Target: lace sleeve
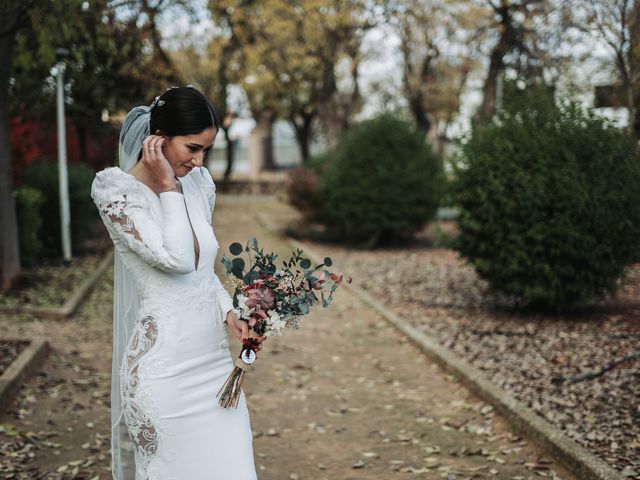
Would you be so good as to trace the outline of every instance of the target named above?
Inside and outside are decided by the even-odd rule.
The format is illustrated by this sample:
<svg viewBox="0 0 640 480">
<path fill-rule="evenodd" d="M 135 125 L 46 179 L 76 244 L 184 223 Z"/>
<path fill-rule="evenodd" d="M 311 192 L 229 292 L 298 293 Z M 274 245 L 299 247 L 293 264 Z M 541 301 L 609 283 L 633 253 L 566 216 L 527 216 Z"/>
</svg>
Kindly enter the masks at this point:
<svg viewBox="0 0 640 480">
<path fill-rule="evenodd" d="M 121 245 L 136 254 L 145 262 L 164 271 L 184 274 L 192 272 L 195 267 L 195 254 L 192 235 L 183 195 L 174 191 L 160 193 L 160 199 L 163 217 L 161 226 L 152 219 L 147 202 L 135 182 L 124 178 L 117 184 L 107 184 L 100 175 L 103 171 L 98 174 L 92 186 L 92 197 L 99 211 L 101 217 L 115 245 Z"/>
</svg>

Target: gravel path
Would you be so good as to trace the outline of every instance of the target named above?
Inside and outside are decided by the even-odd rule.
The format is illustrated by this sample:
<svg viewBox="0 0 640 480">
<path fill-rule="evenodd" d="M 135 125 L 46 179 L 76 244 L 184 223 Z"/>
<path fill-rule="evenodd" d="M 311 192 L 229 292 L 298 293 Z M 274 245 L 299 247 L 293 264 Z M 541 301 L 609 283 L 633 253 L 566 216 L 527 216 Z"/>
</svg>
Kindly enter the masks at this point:
<svg viewBox="0 0 640 480">
<path fill-rule="evenodd" d="M 508 309 L 509 299 L 492 297 L 486 293 L 487 287 L 471 267 L 450 250 L 428 246 L 423 232 L 416 244 L 402 248 L 362 251 L 308 241 L 314 250 L 328 255 L 363 288 L 368 290 L 403 317 L 484 372 L 493 381 L 579 443 L 609 463 L 629 478 L 640 478 L 640 264 L 631 266 L 626 279 L 620 282 L 620 293 L 614 297 L 598 299 L 592 308 L 572 315 L 550 316 Z M 300 217 L 295 211 L 280 202 L 263 209 L 270 220 L 283 228 Z M 593 379 L 584 376 L 598 372 L 615 362 L 621 362 Z"/>
<path fill-rule="evenodd" d="M 575 478 L 539 452 L 534 444 L 513 434 L 504 419 L 420 353 L 416 347 L 343 287 L 330 309 L 312 313 L 301 330 L 266 342 L 254 371 L 250 373 L 245 390 L 251 415 L 256 465 L 260 480 L 339 480 L 408 478 L 457 480 L 481 478 L 524 480 L 541 478 Z M 0 337 L 35 334 L 49 337 L 52 351 L 40 372 L 24 386 L 12 408 L 0 416 L 0 478 L 87 479 L 109 479 L 109 396 L 112 276 L 109 271 L 73 319 L 54 322 L 28 317 L 0 317 Z M 246 211 L 255 207 L 256 198 L 219 196 L 214 224 L 223 252 L 231 242 L 257 236 L 265 249 L 273 249 L 284 255 L 290 252 L 280 239 L 256 226 Z M 238 347 L 234 342 L 232 354 L 237 355 Z"/>
</svg>

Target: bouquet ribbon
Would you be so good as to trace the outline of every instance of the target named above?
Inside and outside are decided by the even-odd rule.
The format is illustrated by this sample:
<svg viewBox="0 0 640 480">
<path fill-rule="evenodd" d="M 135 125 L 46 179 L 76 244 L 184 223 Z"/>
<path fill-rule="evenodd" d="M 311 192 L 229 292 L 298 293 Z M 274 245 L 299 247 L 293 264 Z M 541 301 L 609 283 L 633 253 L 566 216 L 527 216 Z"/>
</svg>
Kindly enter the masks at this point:
<svg viewBox="0 0 640 480">
<path fill-rule="evenodd" d="M 239 356 L 234 363 L 234 368 L 218 392 L 217 397 L 221 406 L 225 408 L 233 407 L 236 408 L 240 395 L 245 373 L 251 370 L 252 364 L 255 360 L 259 342 L 253 338 L 247 338 L 243 340 L 242 349 Z"/>
</svg>

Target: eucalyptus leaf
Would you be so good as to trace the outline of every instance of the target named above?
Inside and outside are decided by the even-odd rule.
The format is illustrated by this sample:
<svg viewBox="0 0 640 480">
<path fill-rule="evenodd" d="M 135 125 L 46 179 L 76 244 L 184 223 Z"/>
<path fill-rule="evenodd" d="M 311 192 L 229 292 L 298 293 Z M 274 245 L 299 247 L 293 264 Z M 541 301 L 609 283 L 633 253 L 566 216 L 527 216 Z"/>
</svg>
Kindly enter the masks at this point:
<svg viewBox="0 0 640 480">
<path fill-rule="evenodd" d="M 245 262 L 243 258 L 234 258 L 232 262 L 234 268 L 237 268 L 241 270 L 244 270 L 245 266 Z"/>
<path fill-rule="evenodd" d="M 307 303 L 303 302 L 302 302 L 298 304 L 298 308 L 301 313 L 304 314 L 308 314 L 309 312 L 309 306 Z"/>
<path fill-rule="evenodd" d="M 249 271 L 244 277 L 244 283 L 248 285 L 252 283 L 259 278 L 259 273 L 255 271 Z"/>
<path fill-rule="evenodd" d="M 230 245 L 229 250 L 231 254 L 236 255 L 236 256 L 241 254 L 243 250 L 241 243 L 235 242 Z"/>
<path fill-rule="evenodd" d="M 240 279 L 243 279 L 243 273 L 242 269 L 240 269 L 234 266 L 231 271 L 231 273 L 235 276 Z"/>
<path fill-rule="evenodd" d="M 311 262 L 309 259 L 305 258 L 300 261 L 300 267 L 304 268 L 302 269 L 307 269 L 311 267 Z"/>
</svg>

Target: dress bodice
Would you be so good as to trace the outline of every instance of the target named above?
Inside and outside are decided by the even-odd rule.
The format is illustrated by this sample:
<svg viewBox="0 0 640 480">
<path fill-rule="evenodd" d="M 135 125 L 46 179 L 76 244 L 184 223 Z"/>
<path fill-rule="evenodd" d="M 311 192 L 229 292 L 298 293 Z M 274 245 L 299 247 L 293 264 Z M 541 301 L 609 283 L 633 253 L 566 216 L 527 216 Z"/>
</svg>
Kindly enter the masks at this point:
<svg viewBox="0 0 640 480">
<path fill-rule="evenodd" d="M 141 311 L 152 309 L 167 316 L 186 308 L 202 309 L 211 304 L 217 304 L 221 318 L 225 318 L 227 312 L 233 308 L 232 301 L 214 271 L 219 245 L 211 225 L 211 218 L 215 201 L 215 184 L 206 168 L 195 168 L 181 179 L 182 193 L 171 191 L 157 194 L 133 176 L 116 167 L 110 167 L 97 174 L 92 186 L 92 196 L 111 237 L 136 285 Z M 199 256 L 196 263 L 194 235 L 199 246 Z"/>
</svg>

